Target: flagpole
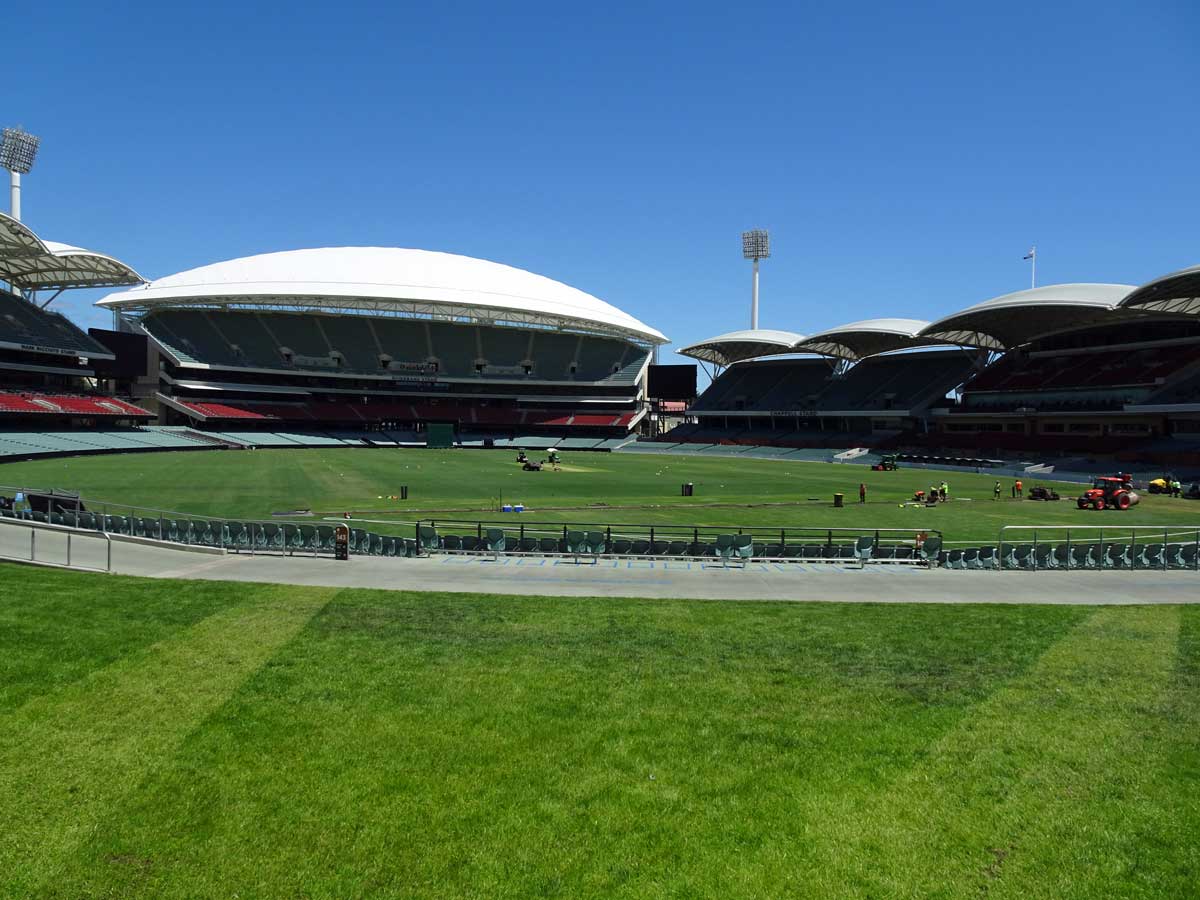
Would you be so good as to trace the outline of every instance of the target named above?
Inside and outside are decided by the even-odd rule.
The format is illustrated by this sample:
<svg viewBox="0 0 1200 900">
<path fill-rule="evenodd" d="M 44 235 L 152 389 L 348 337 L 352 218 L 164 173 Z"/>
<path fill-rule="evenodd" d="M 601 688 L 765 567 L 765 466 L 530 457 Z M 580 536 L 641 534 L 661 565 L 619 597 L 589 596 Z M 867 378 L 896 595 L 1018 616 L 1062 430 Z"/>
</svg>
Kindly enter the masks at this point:
<svg viewBox="0 0 1200 900">
<path fill-rule="evenodd" d="M 1031 251 L 1031 289 L 1036 289 L 1036 244 Z"/>
</svg>

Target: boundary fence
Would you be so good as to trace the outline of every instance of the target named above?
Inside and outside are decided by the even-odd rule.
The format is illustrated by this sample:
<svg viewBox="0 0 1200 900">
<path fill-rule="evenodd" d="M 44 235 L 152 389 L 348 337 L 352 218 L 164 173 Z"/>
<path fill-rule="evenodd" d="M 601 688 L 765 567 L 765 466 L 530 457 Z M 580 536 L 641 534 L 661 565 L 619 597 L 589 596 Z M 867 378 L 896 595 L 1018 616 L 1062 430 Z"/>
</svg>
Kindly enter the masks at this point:
<svg viewBox="0 0 1200 900">
<path fill-rule="evenodd" d="M 867 528 L 719 526 L 619 523 L 513 521 L 431 518 L 416 522 L 416 538 L 422 552 L 453 553 L 499 553 L 535 556 L 561 555 L 577 557 L 582 555 L 628 558 L 657 558 L 704 559 L 728 557 L 744 560 L 788 562 L 821 562 L 862 565 L 870 563 L 928 564 L 943 544 L 940 530 L 928 528 Z M 737 549 L 729 552 L 730 541 Z"/>
</svg>

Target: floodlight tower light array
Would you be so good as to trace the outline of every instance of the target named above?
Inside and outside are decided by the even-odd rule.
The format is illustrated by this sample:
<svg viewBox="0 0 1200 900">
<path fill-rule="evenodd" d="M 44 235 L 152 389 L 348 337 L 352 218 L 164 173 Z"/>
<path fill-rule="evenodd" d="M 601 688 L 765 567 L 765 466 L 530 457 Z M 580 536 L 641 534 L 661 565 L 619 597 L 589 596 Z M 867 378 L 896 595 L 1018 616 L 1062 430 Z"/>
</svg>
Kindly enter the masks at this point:
<svg viewBox="0 0 1200 900">
<path fill-rule="evenodd" d="M 0 166 L 10 171 L 10 208 L 12 217 L 20 221 L 21 215 L 20 193 L 21 185 L 21 175 L 27 174 L 31 171 L 40 143 L 40 138 L 19 128 L 5 127 L 0 132 Z"/>
<path fill-rule="evenodd" d="M 18 174 L 30 173 L 40 142 L 39 138 L 18 128 L 5 127 L 0 133 L 0 166 Z"/>
<path fill-rule="evenodd" d="M 762 259 L 769 258 L 770 254 L 769 233 L 761 228 L 742 232 L 743 257 L 747 259 Z"/>
<path fill-rule="evenodd" d="M 751 329 L 758 329 L 759 263 L 760 259 L 770 258 L 770 250 L 769 233 L 763 229 L 753 229 L 742 233 L 743 257 L 753 261 L 752 303 L 751 312 Z"/>
</svg>

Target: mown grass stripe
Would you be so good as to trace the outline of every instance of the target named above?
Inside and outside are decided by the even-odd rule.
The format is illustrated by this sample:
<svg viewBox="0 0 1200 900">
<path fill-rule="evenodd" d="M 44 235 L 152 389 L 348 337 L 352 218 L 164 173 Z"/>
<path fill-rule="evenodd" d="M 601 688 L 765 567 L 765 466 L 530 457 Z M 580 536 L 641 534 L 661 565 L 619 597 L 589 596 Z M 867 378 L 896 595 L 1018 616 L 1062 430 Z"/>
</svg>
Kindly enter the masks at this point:
<svg viewBox="0 0 1200 900">
<path fill-rule="evenodd" d="M 840 807 L 836 796 L 818 813 L 822 826 L 812 830 L 822 886 L 840 896 L 950 897 L 983 896 L 1096 896 L 1098 876 L 1128 868 L 1114 835 L 1122 826 L 1128 804 L 1138 804 L 1162 748 L 1150 738 L 1171 685 L 1180 621 L 1179 608 L 1098 610 L 1051 648 L 1032 669 L 985 700 L 961 724 L 930 747 L 927 760 L 906 773 L 890 789 L 866 803 Z"/>
<path fill-rule="evenodd" d="M 866 795 L 895 776 L 1002 681 L 1017 677 L 1089 611 L 1065 608 L 724 605 L 620 600 L 597 602 L 346 591 L 330 604 L 117 809 L 60 879 L 64 896 L 87 895 L 103 888 L 118 896 L 212 896 L 241 890 L 278 896 L 463 895 L 641 897 L 694 893 L 712 896 L 774 896 L 760 849 L 795 831 L 794 800 L 836 789 Z"/>
<path fill-rule="evenodd" d="M 0 717 L 36 698 L 60 692 L 97 671 L 147 647 L 230 605 L 230 592 L 225 586 L 203 581 L 175 583 L 167 591 L 148 579 L 114 577 L 98 580 L 89 575 L 33 567 L 0 564 L 0 582 L 5 586 L 0 596 Z"/>
<path fill-rule="evenodd" d="M 295 591 L 287 587 L 242 585 L 238 594 L 240 602 L 99 671 L 54 696 L 35 699 L 0 720 L 0 796 L 4 796 L 7 815 L 0 844 L 0 894 L 27 897 L 38 885 L 51 884 L 62 863 L 122 798 L 171 757 L 172 751 L 283 645 L 287 643 L 336 592 L 332 590 Z"/>
</svg>

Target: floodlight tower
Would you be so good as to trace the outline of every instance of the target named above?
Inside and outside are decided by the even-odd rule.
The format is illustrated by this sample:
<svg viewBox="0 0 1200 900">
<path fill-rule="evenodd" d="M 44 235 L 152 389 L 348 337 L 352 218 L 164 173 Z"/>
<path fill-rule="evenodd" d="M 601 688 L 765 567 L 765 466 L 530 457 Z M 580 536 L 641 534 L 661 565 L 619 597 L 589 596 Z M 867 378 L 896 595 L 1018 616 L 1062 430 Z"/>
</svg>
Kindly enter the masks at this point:
<svg viewBox="0 0 1200 900">
<path fill-rule="evenodd" d="M 753 260 L 753 275 L 751 321 L 751 329 L 758 329 L 759 260 L 769 258 L 770 254 L 769 233 L 763 229 L 754 229 L 742 233 L 742 245 L 744 258 Z"/>
<path fill-rule="evenodd" d="M 30 173 L 41 139 L 19 128 L 5 127 L 0 133 L 0 166 L 10 171 L 10 214 L 14 219 L 21 220 L 21 175 Z"/>
</svg>

